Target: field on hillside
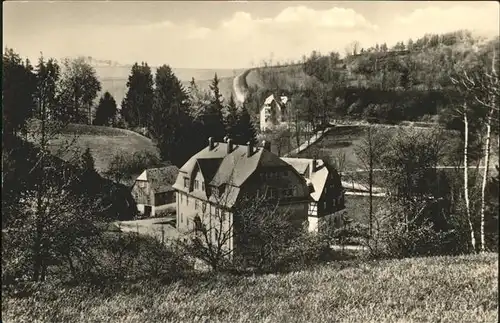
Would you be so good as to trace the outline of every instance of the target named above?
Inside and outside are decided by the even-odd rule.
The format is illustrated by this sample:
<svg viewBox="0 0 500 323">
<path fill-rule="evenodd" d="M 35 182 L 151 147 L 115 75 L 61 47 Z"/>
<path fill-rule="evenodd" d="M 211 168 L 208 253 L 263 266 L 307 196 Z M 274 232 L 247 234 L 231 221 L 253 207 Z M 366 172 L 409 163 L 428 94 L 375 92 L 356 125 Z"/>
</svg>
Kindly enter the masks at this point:
<svg viewBox="0 0 500 323">
<path fill-rule="evenodd" d="M 51 152 L 56 153 L 60 151 L 62 147 L 71 146 L 61 157 L 65 159 L 71 158 L 75 154 L 82 154 L 88 146 L 95 160 L 95 166 L 98 171 L 105 171 L 114 156 L 118 154 L 122 154 L 126 156 L 130 156 L 137 152 L 145 151 L 159 156 L 159 153 L 154 143 L 149 139 L 137 133 L 128 130 L 116 128 L 78 124 L 71 124 L 62 131 L 62 133 L 50 141 Z"/>
<path fill-rule="evenodd" d="M 355 125 L 351 126 L 336 126 L 321 139 L 300 153 L 296 157 L 310 158 L 314 153 L 318 153 L 319 156 L 339 157 L 340 154 L 345 154 L 345 171 L 355 170 L 362 168 L 362 165 L 355 153 L 355 147 L 360 144 L 363 138 L 366 126 L 362 125 Z M 396 126 L 390 126 L 378 125 L 379 129 L 383 129 L 391 137 L 397 134 L 400 127 Z M 416 128 L 420 131 L 430 131 L 426 128 Z"/>
<path fill-rule="evenodd" d="M 243 72 L 243 69 L 200 69 L 178 68 L 173 68 L 173 72 L 186 88 L 188 87 L 192 77 L 194 77 L 198 85 L 201 89 L 208 90 L 210 82 L 216 73 L 221 80 L 220 83 L 221 94 L 228 99 L 232 91 L 232 81 L 235 76 Z M 102 88 L 100 95 L 106 91 L 109 91 L 113 96 L 117 104 L 120 105 L 127 92 L 127 85 L 128 78 L 131 72 L 131 66 L 95 66 L 96 71 L 98 78 L 101 82 Z M 156 70 L 154 66 L 152 69 L 153 77 Z"/>
<path fill-rule="evenodd" d="M 498 253 L 453 257 L 418 258 L 375 262 L 338 262 L 288 274 L 244 277 L 230 276 L 221 276 L 203 279 L 191 277 L 171 285 L 141 281 L 133 284 L 108 288 L 101 286 L 92 290 L 85 288 L 41 288 L 36 294 L 18 298 L 14 298 L 2 292 L 2 314 L 4 322 L 28 322 L 36 320 L 43 322 L 72 322 L 76 321 L 105 322 L 322 322 L 498 322 Z"/>
<path fill-rule="evenodd" d="M 126 85 L 128 80 L 126 76 L 123 78 L 99 78 L 102 86 L 102 89 L 99 95 L 99 98 L 104 92 L 108 91 L 112 95 L 116 102 L 119 107 L 122 101 L 125 96 L 127 92 L 127 87 Z M 229 98 L 232 92 L 233 77 L 225 77 L 220 79 L 220 83 L 219 86 L 221 93 L 225 98 Z M 200 89 L 208 91 L 211 80 L 196 80 L 197 85 Z M 189 81 L 185 80 L 181 80 L 181 82 L 187 90 L 189 85 Z"/>
</svg>

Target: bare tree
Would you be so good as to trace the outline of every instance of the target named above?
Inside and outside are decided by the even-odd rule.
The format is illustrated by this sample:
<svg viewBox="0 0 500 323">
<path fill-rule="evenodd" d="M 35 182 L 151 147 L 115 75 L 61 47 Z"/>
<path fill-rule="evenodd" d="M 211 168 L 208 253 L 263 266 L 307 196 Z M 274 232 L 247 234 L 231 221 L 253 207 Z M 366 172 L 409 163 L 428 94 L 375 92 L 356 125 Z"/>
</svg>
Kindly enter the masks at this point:
<svg viewBox="0 0 500 323">
<path fill-rule="evenodd" d="M 491 72 L 487 72 L 481 71 L 469 74 L 465 70 L 460 77 L 452 79 L 453 83 L 457 85 L 464 92 L 467 99 L 471 99 L 481 107 L 484 111 L 485 119 L 484 142 L 484 167 L 481 190 L 480 217 L 480 239 L 481 243 L 480 248 L 481 253 L 485 251 L 485 236 L 484 229 L 485 221 L 486 189 L 490 165 L 491 140 L 493 120 L 495 120 L 498 112 L 497 99 L 499 87 L 498 75 L 496 69 L 496 51 L 494 48 L 493 53 Z M 467 179 L 468 175 L 467 170 L 468 166 L 467 162 L 468 128 L 468 112 L 467 105 L 464 103 L 462 113 L 464 120 L 465 128 L 464 161 L 464 174 L 465 190 L 467 190 Z M 469 204 L 468 199 L 468 192 L 466 192 L 466 204 Z M 474 238 L 471 233 L 471 244 Z M 467 212 L 470 212 L 469 207 L 467 207 Z M 475 251 L 475 240 L 473 246 Z"/>
<path fill-rule="evenodd" d="M 194 221 L 186 233 L 187 241 L 180 241 L 180 246 L 191 256 L 204 262 L 214 271 L 221 270 L 239 264 L 245 267 L 250 266 L 259 268 L 268 265 L 272 258 L 282 250 L 288 247 L 290 240 L 302 232 L 296 228 L 296 224 L 280 206 L 279 200 L 271 199 L 267 191 L 255 196 L 245 195 L 239 197 L 237 201 L 232 201 L 236 189 L 227 183 L 224 189 L 210 189 L 210 201 L 195 200 L 195 207 L 198 211 L 190 216 Z"/>
<path fill-rule="evenodd" d="M 374 169 L 381 165 L 381 158 L 387 148 L 387 142 L 388 138 L 381 128 L 376 128 L 373 126 L 367 126 L 364 137 L 361 141 L 355 148 L 356 155 L 362 166 L 368 173 L 368 177 L 366 182 L 368 187 L 369 195 L 369 237 L 371 237 L 373 233 L 373 201 L 374 173 Z"/>
</svg>

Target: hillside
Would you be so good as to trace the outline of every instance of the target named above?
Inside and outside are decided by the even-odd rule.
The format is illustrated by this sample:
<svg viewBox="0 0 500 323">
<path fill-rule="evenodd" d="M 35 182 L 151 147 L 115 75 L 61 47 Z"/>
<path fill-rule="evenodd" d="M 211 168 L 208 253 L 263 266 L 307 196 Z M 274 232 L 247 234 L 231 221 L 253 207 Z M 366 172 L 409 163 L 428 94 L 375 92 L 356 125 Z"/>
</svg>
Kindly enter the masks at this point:
<svg viewBox="0 0 500 323">
<path fill-rule="evenodd" d="M 53 153 L 58 155 L 62 148 L 70 146 L 70 148 L 59 156 L 66 160 L 77 154 L 82 154 L 88 146 L 94 158 L 96 169 L 100 172 L 107 170 L 109 164 L 115 155 L 122 154 L 125 156 L 130 156 L 137 152 L 148 152 L 159 157 L 159 153 L 152 140 L 132 131 L 123 129 L 99 126 L 92 126 L 80 124 L 70 124 L 56 137 L 50 141 L 50 148 Z M 33 129 L 38 126 L 34 122 L 30 127 Z"/>
<path fill-rule="evenodd" d="M 113 96 L 119 106 L 123 98 L 125 97 L 127 89 L 126 85 L 131 71 L 132 65 L 125 65 L 110 61 L 97 60 L 90 57 L 85 60 L 90 63 L 95 69 L 102 86 L 101 94 L 108 90 Z M 221 92 L 224 97 L 229 97 L 232 91 L 232 79 L 237 75 L 243 72 L 243 69 L 206 69 L 184 68 L 172 68 L 173 72 L 186 88 L 193 76 L 201 89 L 208 90 L 210 82 L 216 72 L 221 81 L 220 84 Z M 157 67 L 153 66 L 152 68 L 153 77 Z"/>
<path fill-rule="evenodd" d="M 222 276 L 205 279 L 190 278 L 168 285 L 157 282 L 142 282 L 110 288 L 100 286 L 92 290 L 84 287 L 43 288 L 34 295 L 16 298 L 9 297 L 5 291 L 2 296 L 2 317 L 7 322 L 29 322 L 36 318 L 40 321 L 47 322 L 63 321 L 67 322 L 80 321 L 82 317 L 91 322 L 306 322 L 498 322 L 498 254 L 484 254 L 453 257 L 418 258 L 398 260 L 358 262 L 338 262 L 286 274 L 244 277 L 238 276 Z"/>
</svg>

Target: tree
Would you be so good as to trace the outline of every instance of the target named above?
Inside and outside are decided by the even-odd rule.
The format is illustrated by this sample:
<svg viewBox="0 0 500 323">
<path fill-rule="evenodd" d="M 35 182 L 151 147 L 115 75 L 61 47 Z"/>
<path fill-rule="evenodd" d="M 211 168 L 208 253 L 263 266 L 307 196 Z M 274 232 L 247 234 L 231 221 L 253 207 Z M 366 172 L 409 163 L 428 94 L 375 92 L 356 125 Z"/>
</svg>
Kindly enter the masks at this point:
<svg viewBox="0 0 500 323">
<path fill-rule="evenodd" d="M 91 173 L 95 172 L 95 162 L 90 150 L 91 149 L 87 147 L 83 154 L 82 153 L 80 164 L 80 168 L 83 170 L 84 174 L 87 173 Z"/>
<path fill-rule="evenodd" d="M 205 134 L 206 138 L 211 137 L 218 141 L 222 140 L 225 135 L 225 130 L 222 113 L 222 108 L 223 108 L 221 99 L 222 97 L 220 93 L 219 86 L 219 80 L 216 73 L 214 77 L 210 86 L 211 94 L 212 98 L 210 104 L 204 112 L 202 119 Z"/>
<path fill-rule="evenodd" d="M 204 262 L 214 271 L 223 270 L 240 265 L 244 268 L 255 267 L 262 269 L 266 267 L 272 267 L 281 260 L 279 256 L 283 256 L 295 237 L 300 236 L 301 231 L 288 213 L 281 211 L 278 207 L 278 202 L 271 201 L 266 197 L 245 196 L 240 198 L 233 207 L 226 207 L 231 196 L 232 188 L 228 186 L 224 191 L 212 191 L 212 198 L 216 203 L 200 203 L 199 210 L 194 217 L 193 226 L 185 234 L 189 240 L 185 242 L 180 241 L 180 245 L 191 256 Z"/>
<path fill-rule="evenodd" d="M 382 158 L 387 148 L 387 141 L 388 139 L 383 129 L 372 126 L 366 127 L 365 135 L 359 144 L 355 148 L 355 153 L 363 168 L 368 174 L 366 181 L 368 187 L 369 197 L 369 238 L 371 238 L 373 234 L 373 217 L 374 213 L 373 206 L 374 169 L 381 166 Z"/>
<path fill-rule="evenodd" d="M 101 89 L 101 85 L 96 75 L 95 69 L 86 61 L 84 57 L 80 57 L 75 59 L 65 59 L 63 62 L 63 71 L 61 81 L 61 103 L 65 108 L 66 114 L 64 118 L 72 122 L 81 122 L 85 120 L 88 124 L 92 124 L 92 105 L 98 94 Z"/>
<path fill-rule="evenodd" d="M 239 112 L 235 102 L 234 99 L 233 95 L 231 93 L 230 99 L 227 106 L 226 107 L 226 111 L 225 124 L 226 134 L 231 138 L 235 138 L 237 135 L 237 125 Z"/>
<path fill-rule="evenodd" d="M 154 93 L 154 101 L 151 121 L 149 128 L 151 132 L 158 142 L 158 146 L 163 160 L 169 160 L 174 164 L 180 166 L 199 150 L 202 144 L 203 136 L 193 136 L 189 133 L 194 130 L 196 126 L 188 111 L 188 97 L 181 83 L 168 65 L 163 65 L 156 70 L 155 81 L 156 85 Z"/>
<path fill-rule="evenodd" d="M 460 79 L 454 79 L 454 83 L 459 85 L 466 93 L 466 97 L 472 98 L 474 101 L 483 111 L 485 127 L 484 132 L 484 169 L 481 190 L 480 223 L 480 236 L 481 242 L 480 249 L 481 253 L 485 251 L 485 230 L 486 192 L 490 162 L 491 140 L 493 121 L 496 117 L 498 112 L 497 99 L 499 88 L 498 76 L 496 70 L 497 61 L 496 60 L 496 53 L 497 49 L 493 48 L 491 63 L 491 70 L 485 69 L 486 64 L 479 66 L 479 69 L 473 70 L 471 76 L 465 71 Z M 464 107 L 464 122 L 467 126 L 467 111 Z M 486 55 L 485 59 L 490 59 Z"/>
<path fill-rule="evenodd" d="M 48 118 L 53 117 L 57 120 L 60 116 L 60 109 L 58 106 L 58 88 L 60 76 L 60 68 L 56 61 L 51 58 L 46 62 L 45 61 L 43 55 L 40 56 L 36 71 L 37 89 L 36 93 L 37 107 L 37 115 L 40 120 L 46 117 L 40 114 L 48 112 Z"/>
<path fill-rule="evenodd" d="M 248 110 L 244 104 L 239 110 L 237 117 L 236 124 L 233 133 L 234 143 L 238 144 L 245 145 L 249 143 L 257 144 L 257 132 L 249 114 Z"/>
<path fill-rule="evenodd" d="M 140 65 L 136 62 L 132 67 L 127 83 L 127 93 L 121 104 L 121 113 L 123 118 L 131 128 L 140 127 L 145 127 L 149 126 L 152 107 L 154 99 L 153 88 L 153 76 L 150 68 L 147 63 L 143 62 Z"/>
<path fill-rule="evenodd" d="M 117 109 L 116 102 L 112 95 L 107 91 L 106 91 L 100 99 L 97 107 L 96 112 L 94 123 L 96 125 L 106 125 L 104 126 L 114 125 Z"/>
<path fill-rule="evenodd" d="M 6 48 L 3 56 L 2 77 L 2 129 L 4 135 L 14 134 L 25 130 L 26 122 L 32 115 L 35 108 L 34 96 L 36 89 L 35 77 L 31 72 L 30 67 L 25 64 L 17 53 L 10 49 Z"/>
</svg>

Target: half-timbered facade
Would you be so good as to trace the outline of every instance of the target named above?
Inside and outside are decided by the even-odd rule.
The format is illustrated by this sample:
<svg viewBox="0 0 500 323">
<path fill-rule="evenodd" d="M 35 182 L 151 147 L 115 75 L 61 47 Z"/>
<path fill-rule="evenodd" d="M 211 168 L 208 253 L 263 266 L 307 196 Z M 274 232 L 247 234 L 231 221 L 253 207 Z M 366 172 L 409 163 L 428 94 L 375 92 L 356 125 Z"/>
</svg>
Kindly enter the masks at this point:
<svg viewBox="0 0 500 323">
<path fill-rule="evenodd" d="M 320 159 L 292 158 L 280 158 L 292 166 L 296 171 L 303 176 L 308 186 L 310 194 L 310 202 L 308 208 L 308 213 L 309 231 L 314 232 L 320 231 L 322 226 L 332 222 L 335 226 L 340 226 L 342 223 L 341 211 L 345 209 L 344 200 L 344 192 L 340 176 L 336 170 L 330 165 Z"/>
</svg>

